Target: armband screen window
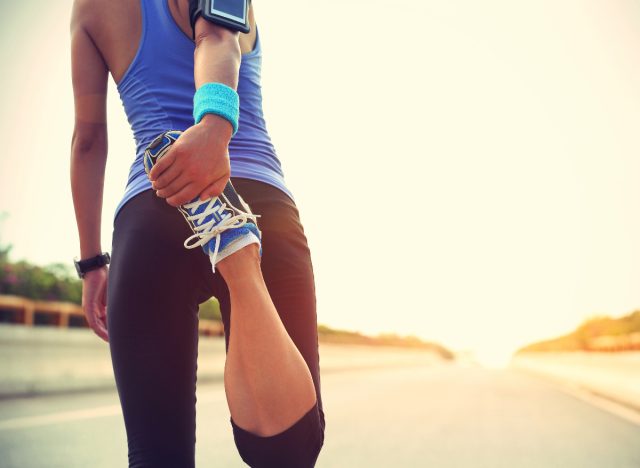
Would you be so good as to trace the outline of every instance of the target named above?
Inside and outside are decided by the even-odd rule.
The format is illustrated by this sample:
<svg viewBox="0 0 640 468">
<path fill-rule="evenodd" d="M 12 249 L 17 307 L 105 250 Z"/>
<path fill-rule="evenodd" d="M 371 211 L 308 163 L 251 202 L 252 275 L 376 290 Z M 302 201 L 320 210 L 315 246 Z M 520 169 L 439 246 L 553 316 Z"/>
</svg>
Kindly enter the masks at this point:
<svg viewBox="0 0 640 468">
<path fill-rule="evenodd" d="M 246 24 L 247 8 L 247 0 L 211 0 L 210 10 L 209 13 L 213 15 L 219 15 L 242 24 Z"/>
<path fill-rule="evenodd" d="M 195 40 L 195 23 L 198 15 L 209 21 L 235 31 L 239 31 L 245 33 L 250 33 L 250 28 L 248 18 L 248 8 L 249 0 L 190 0 L 189 5 L 189 12 L 191 25 Z"/>
<path fill-rule="evenodd" d="M 204 0 L 205 4 L 203 11 L 203 16 L 208 20 L 236 31 L 248 33 L 250 30 L 248 19 L 248 0 Z"/>
</svg>

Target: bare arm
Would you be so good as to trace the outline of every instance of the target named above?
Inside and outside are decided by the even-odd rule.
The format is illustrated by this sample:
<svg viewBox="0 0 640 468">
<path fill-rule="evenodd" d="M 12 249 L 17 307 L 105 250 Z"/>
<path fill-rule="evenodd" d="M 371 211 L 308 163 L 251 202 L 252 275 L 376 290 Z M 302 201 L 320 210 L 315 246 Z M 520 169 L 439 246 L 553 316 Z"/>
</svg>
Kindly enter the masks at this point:
<svg viewBox="0 0 640 468">
<path fill-rule="evenodd" d="M 223 190 L 230 176 L 230 166 L 228 152 L 228 146 L 233 130 L 231 124 L 225 119 L 213 114 L 206 114 L 200 123 L 189 128 L 149 173 L 158 196 L 164 197 L 170 205 L 177 206 L 190 201 L 197 196 L 202 200 L 219 195 Z M 208 82 L 220 82 L 237 90 L 241 53 L 238 33 L 213 24 L 199 17 L 195 24 L 194 81 L 196 89 Z"/>
<path fill-rule="evenodd" d="M 81 8 L 75 2 L 71 20 L 71 48 L 72 80 L 75 109 L 75 121 L 71 147 L 71 186 L 80 244 L 80 258 L 94 257 L 102 252 L 100 237 L 104 178 L 107 150 L 106 99 L 107 90 L 108 70 L 101 55 L 83 25 Z M 106 308 L 105 294 L 106 290 L 106 267 L 88 273 L 83 280 L 83 308 L 89 324 L 99 336 L 108 341 L 105 322 Z"/>
<path fill-rule="evenodd" d="M 209 22 L 200 17 L 195 21 L 195 42 L 196 46 L 194 54 L 194 77 L 196 89 L 208 82 L 221 82 L 237 90 L 241 53 L 238 32 L 234 32 Z"/>
</svg>

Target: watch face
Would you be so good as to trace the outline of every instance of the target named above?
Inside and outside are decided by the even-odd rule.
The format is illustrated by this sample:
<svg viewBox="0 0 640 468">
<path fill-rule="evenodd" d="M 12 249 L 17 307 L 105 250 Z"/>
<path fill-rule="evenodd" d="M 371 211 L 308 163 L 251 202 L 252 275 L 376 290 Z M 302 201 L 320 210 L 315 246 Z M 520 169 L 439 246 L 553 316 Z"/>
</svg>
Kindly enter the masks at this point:
<svg viewBox="0 0 640 468">
<path fill-rule="evenodd" d="M 80 267 L 79 263 L 76 261 L 74 261 L 75 268 L 79 277 L 82 278 L 83 276 L 83 274 Z"/>
</svg>

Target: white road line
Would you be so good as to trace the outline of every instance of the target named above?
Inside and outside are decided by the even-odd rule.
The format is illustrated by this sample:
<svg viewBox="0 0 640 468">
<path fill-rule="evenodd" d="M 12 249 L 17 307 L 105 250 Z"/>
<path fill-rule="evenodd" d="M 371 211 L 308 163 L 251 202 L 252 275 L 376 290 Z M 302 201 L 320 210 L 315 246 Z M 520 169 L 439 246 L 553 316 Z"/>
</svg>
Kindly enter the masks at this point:
<svg viewBox="0 0 640 468">
<path fill-rule="evenodd" d="M 594 406 L 613 414 L 628 421 L 640 426 L 640 412 L 602 396 L 596 394 L 583 387 L 573 384 L 556 381 L 555 383 L 558 388 L 564 392 L 574 397 Z"/>
<path fill-rule="evenodd" d="M 587 386 L 564 379 L 556 375 L 546 374 L 522 367 L 510 367 L 509 370 L 517 373 L 521 373 L 545 383 L 573 397 L 598 408 L 608 412 L 639 426 L 640 426 L 640 411 L 624 404 L 590 390 Z"/>
<path fill-rule="evenodd" d="M 39 416 L 21 417 L 0 421 L 0 430 L 10 430 L 21 429 L 66 422 L 110 416 L 121 414 L 121 410 L 120 405 L 112 405 L 108 406 L 78 410 L 55 413 Z"/>
<path fill-rule="evenodd" d="M 22 429 L 35 427 L 97 418 L 114 416 L 122 414 L 120 404 L 99 407 L 61 412 L 54 413 L 43 415 L 30 416 L 8 419 L 0 421 L 0 431 Z M 207 403 L 224 399 L 224 395 L 220 396 L 217 392 L 209 392 L 202 394 L 197 394 L 197 404 L 203 403 Z"/>
</svg>

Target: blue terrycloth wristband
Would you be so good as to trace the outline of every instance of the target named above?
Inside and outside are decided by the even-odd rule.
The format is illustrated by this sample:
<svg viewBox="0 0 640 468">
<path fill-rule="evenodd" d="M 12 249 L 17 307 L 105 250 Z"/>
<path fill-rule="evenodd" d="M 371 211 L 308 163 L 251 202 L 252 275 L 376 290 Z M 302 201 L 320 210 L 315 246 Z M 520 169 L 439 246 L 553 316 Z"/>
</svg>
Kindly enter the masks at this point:
<svg viewBox="0 0 640 468">
<path fill-rule="evenodd" d="M 194 95 L 193 117 L 196 124 L 200 122 L 206 113 L 212 113 L 221 116 L 230 122 L 233 128 L 233 136 L 238 131 L 239 110 L 239 95 L 234 89 L 222 83 L 210 82 L 199 87 Z"/>
</svg>

